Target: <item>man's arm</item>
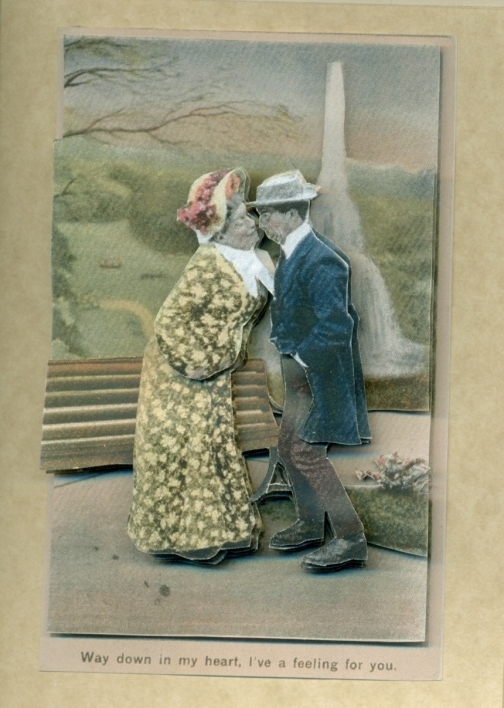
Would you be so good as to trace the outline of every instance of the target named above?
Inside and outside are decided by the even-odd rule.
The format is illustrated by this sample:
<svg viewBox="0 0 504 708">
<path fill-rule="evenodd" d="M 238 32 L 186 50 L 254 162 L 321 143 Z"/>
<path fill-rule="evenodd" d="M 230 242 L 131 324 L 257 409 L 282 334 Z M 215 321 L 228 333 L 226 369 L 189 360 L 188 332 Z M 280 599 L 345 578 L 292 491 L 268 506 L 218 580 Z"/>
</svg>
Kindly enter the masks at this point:
<svg viewBox="0 0 504 708">
<path fill-rule="evenodd" d="M 353 328 L 353 321 L 348 312 L 348 285 L 349 269 L 344 261 L 334 254 L 330 253 L 307 271 L 309 305 L 314 324 L 295 354 L 309 367 L 322 359 L 330 357 L 337 347 L 350 347 Z"/>
</svg>

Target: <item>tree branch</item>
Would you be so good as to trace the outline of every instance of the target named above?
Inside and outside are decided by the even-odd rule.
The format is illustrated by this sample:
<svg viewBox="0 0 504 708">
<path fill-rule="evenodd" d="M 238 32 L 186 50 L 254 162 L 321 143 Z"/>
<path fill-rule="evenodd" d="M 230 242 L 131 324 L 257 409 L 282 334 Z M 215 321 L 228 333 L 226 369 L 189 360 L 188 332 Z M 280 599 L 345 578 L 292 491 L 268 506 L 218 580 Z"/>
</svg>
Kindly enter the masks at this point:
<svg viewBox="0 0 504 708">
<path fill-rule="evenodd" d="M 181 104 L 165 114 L 161 120 L 150 126 L 138 126 L 130 127 L 122 125 L 108 126 L 106 122 L 122 113 L 126 112 L 127 108 L 122 108 L 115 112 L 98 118 L 83 128 L 67 131 L 63 137 L 73 137 L 81 135 L 88 135 L 99 132 L 120 133 L 139 133 L 152 134 L 169 125 L 194 118 L 220 117 L 227 115 L 248 115 L 241 110 L 246 106 L 251 107 L 250 102 L 243 102 L 237 101 L 208 106 L 197 106 L 180 114 L 182 108 Z"/>
<path fill-rule="evenodd" d="M 67 183 L 63 189 L 59 194 L 55 194 L 53 198 L 55 199 L 60 198 L 68 194 L 69 192 L 69 187 L 75 182 L 77 178 L 73 178 Z"/>
</svg>

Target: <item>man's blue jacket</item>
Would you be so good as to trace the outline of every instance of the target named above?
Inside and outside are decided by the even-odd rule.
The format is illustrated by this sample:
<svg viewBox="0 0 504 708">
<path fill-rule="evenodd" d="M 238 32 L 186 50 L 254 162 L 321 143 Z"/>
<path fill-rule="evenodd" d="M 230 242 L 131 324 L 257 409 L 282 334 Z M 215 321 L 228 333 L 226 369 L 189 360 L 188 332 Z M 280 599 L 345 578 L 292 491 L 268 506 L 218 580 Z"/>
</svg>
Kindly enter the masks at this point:
<svg viewBox="0 0 504 708">
<path fill-rule="evenodd" d="M 313 230 L 297 246 L 288 259 L 282 251 L 275 274 L 275 296 L 271 305 L 272 330 L 271 339 L 282 354 L 298 355 L 307 366 L 307 376 L 313 396 L 313 402 L 307 419 L 300 433 L 302 439 L 312 443 L 337 443 L 347 445 L 359 445 L 371 438 L 368 422 L 362 370 L 357 337 L 358 316 L 350 300 L 350 266 L 348 258 L 339 248 Z"/>
</svg>

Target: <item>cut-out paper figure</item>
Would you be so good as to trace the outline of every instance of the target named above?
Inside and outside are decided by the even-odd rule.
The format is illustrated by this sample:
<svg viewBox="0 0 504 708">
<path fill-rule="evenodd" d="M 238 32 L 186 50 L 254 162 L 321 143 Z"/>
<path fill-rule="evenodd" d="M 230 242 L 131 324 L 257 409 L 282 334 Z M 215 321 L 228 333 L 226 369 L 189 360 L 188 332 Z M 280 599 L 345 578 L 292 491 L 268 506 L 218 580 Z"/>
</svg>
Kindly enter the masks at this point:
<svg viewBox="0 0 504 708">
<path fill-rule="evenodd" d="M 370 440 L 364 385 L 357 336 L 358 317 L 351 303 L 349 260 L 339 248 L 312 229 L 308 220 L 310 203 L 318 194 L 318 188 L 306 182 L 300 171 L 294 170 L 268 178 L 258 187 L 256 201 L 250 204 L 260 213 L 259 225 L 269 238 L 282 246 L 274 281 L 275 295 L 271 305 L 272 330 L 271 337 L 282 356 L 286 395 L 278 445 L 278 452 L 293 489 L 298 518 L 294 525 L 272 536 L 270 547 L 280 551 L 289 551 L 324 543 L 326 520 L 334 538 L 320 549 L 311 552 L 302 559 L 304 569 L 315 571 L 329 571 L 351 566 L 362 566 L 367 559 L 367 545 L 362 525 L 326 452 L 327 444 L 360 445 Z"/>
<path fill-rule="evenodd" d="M 203 175 L 191 187 L 187 205 L 178 211 L 177 218 L 196 232 L 201 245 L 159 311 L 155 321 L 155 335 L 146 348 L 141 378 L 134 453 L 134 490 L 127 531 L 139 550 L 163 557 L 216 564 L 228 553 L 242 553 L 256 550 L 262 525 L 258 511 L 250 499 L 250 485 L 245 464 L 236 442 L 230 373 L 244 362 L 248 335 L 268 300 L 266 287 L 272 288 L 273 278 L 255 251 L 259 238 L 254 219 L 248 215 L 245 202 L 249 181 L 246 172 L 238 168 Z"/>
</svg>

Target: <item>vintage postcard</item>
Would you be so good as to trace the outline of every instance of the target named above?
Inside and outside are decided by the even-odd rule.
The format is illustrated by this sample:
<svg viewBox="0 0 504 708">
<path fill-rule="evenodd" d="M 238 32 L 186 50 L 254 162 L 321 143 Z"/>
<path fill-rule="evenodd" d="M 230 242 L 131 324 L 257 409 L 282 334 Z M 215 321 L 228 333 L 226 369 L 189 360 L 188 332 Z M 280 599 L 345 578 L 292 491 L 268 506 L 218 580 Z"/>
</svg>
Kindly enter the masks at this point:
<svg viewBox="0 0 504 708">
<path fill-rule="evenodd" d="M 451 38 L 238 33 L 136 32 L 70 29 L 61 32 L 61 96 L 58 135 L 54 145 L 54 197 L 52 242 L 53 336 L 46 388 L 41 465 L 51 479 L 46 614 L 40 668 L 48 670 L 404 680 L 441 678 L 441 657 L 453 148 L 454 43 Z"/>
</svg>

